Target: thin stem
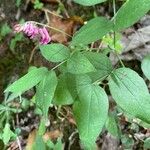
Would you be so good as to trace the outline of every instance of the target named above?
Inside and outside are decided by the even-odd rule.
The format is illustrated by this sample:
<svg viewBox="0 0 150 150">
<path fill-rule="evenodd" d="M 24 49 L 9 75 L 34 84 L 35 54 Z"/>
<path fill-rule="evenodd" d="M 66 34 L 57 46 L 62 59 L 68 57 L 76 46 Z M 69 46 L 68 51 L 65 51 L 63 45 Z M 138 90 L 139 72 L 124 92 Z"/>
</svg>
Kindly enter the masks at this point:
<svg viewBox="0 0 150 150">
<path fill-rule="evenodd" d="M 38 48 L 38 45 L 37 45 L 32 49 L 29 60 L 28 62 L 31 63 L 35 50 Z"/>
<path fill-rule="evenodd" d="M 106 75 L 101 78 L 93 82 L 93 84 L 98 84 L 99 85 L 102 81 L 102 80 L 107 78 L 109 76 L 107 75 Z"/>
<path fill-rule="evenodd" d="M 19 149 L 20 150 L 22 150 L 21 144 L 19 139 L 17 135 L 17 142 Z"/>
<path fill-rule="evenodd" d="M 50 70 L 54 70 L 60 66 L 68 60 L 66 60 L 62 62 L 57 65 Z"/>
<path fill-rule="evenodd" d="M 114 38 L 113 36 L 113 42 L 116 55 L 119 61 L 123 68 L 124 67 L 125 67 L 124 63 L 123 63 L 118 54 L 116 51 L 116 33 L 114 29 L 114 34 L 113 33 Z M 116 2 L 117 1 L 113 0 L 113 10 L 114 16 L 115 16 L 116 13 Z M 114 22 L 114 28 L 115 28 L 116 21 L 115 17 L 114 17 L 113 24 Z"/>
<path fill-rule="evenodd" d="M 103 41 L 101 41 L 99 46 L 97 50 L 97 53 L 99 53 L 103 44 Z"/>
<path fill-rule="evenodd" d="M 113 0 L 113 9 L 114 17 L 116 14 L 116 4 L 115 0 Z M 115 23 L 115 17 L 114 19 L 114 25 Z"/>
<path fill-rule="evenodd" d="M 58 17 L 63 18 L 62 16 L 55 13 L 45 8 L 41 9 L 45 12 L 46 12 L 53 15 Z"/>
<path fill-rule="evenodd" d="M 101 82 L 103 80 L 107 79 L 113 72 L 116 68 L 113 68 L 108 75 L 105 75 L 102 77 L 93 82 L 92 84 L 98 84 L 98 86 Z"/>
<path fill-rule="evenodd" d="M 116 13 L 116 9 L 115 0 L 113 0 L 113 9 L 114 17 Z M 114 48 L 116 48 L 116 32 L 114 30 Z M 116 21 L 115 16 L 113 22 L 114 23 L 114 27 L 115 27 Z"/>
<path fill-rule="evenodd" d="M 50 20 L 48 14 L 48 12 L 46 11 L 44 11 L 46 17 L 47 23 L 48 24 L 50 24 Z"/>
<path fill-rule="evenodd" d="M 122 61 L 117 53 L 116 54 L 116 55 L 118 59 L 119 60 L 121 65 L 123 66 L 121 67 L 125 67 L 124 63 Z"/>
<path fill-rule="evenodd" d="M 44 24 L 34 21 L 27 21 L 30 23 L 35 23 L 35 24 L 43 26 L 51 29 L 62 33 L 72 38 L 72 36 L 67 33 L 63 31 L 48 25 Z"/>
<path fill-rule="evenodd" d="M 116 55 L 119 61 L 123 68 L 124 67 L 125 67 L 124 63 L 122 61 L 119 56 L 117 52 L 115 52 Z M 109 46 L 108 47 L 109 49 L 113 51 L 115 51 L 115 49 L 114 49 Z"/>
</svg>

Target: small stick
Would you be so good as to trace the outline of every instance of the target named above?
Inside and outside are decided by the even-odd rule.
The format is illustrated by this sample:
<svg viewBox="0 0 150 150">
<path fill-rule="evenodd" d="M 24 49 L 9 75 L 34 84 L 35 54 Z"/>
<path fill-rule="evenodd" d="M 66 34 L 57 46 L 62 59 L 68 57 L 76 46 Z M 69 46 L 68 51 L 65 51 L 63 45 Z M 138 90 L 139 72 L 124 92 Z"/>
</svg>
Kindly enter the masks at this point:
<svg viewBox="0 0 150 150">
<path fill-rule="evenodd" d="M 53 15 L 58 17 L 63 18 L 62 16 L 55 13 L 45 8 L 41 9 L 46 13 L 49 13 Z"/>
<path fill-rule="evenodd" d="M 29 61 L 29 65 L 31 62 L 35 51 L 38 46 L 37 44 L 32 50 L 30 56 L 28 63 Z"/>
<path fill-rule="evenodd" d="M 20 150 L 22 150 L 21 144 L 19 139 L 17 135 L 17 142 L 19 149 Z"/>
</svg>

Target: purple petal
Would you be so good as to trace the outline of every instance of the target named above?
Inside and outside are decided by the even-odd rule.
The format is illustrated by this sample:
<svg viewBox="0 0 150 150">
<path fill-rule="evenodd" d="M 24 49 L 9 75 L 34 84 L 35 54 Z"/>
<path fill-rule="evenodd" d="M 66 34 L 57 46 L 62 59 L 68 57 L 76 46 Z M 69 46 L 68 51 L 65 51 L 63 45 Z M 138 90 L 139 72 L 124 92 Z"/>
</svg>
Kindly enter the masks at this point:
<svg viewBox="0 0 150 150">
<path fill-rule="evenodd" d="M 44 26 L 43 31 L 44 35 L 45 33 L 45 44 L 49 43 L 51 40 L 51 39 L 48 32 L 46 28 Z"/>
<path fill-rule="evenodd" d="M 40 44 L 44 44 L 45 43 L 45 39 L 46 39 L 45 35 L 43 31 L 44 30 L 40 28 L 39 31 L 40 36 L 41 36 L 40 40 Z"/>
<path fill-rule="evenodd" d="M 28 25 L 27 32 L 27 36 L 31 36 L 32 32 L 33 26 L 30 22 Z"/>
<path fill-rule="evenodd" d="M 51 39 L 45 27 L 41 29 L 39 29 L 40 37 L 41 35 L 40 44 L 46 44 L 50 42 L 51 40 Z"/>
<path fill-rule="evenodd" d="M 31 35 L 30 39 L 32 39 L 36 37 L 37 35 L 38 37 L 39 32 L 38 27 L 35 26 L 33 29 L 32 35 Z"/>
</svg>

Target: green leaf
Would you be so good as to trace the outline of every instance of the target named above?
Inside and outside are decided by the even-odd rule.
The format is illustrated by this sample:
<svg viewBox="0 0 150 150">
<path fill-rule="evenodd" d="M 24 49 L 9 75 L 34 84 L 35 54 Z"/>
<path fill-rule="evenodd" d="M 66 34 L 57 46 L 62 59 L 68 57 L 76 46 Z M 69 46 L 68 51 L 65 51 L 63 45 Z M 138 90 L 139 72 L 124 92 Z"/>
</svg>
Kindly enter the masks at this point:
<svg viewBox="0 0 150 150">
<path fill-rule="evenodd" d="M 46 145 L 43 140 L 42 136 L 38 135 L 37 135 L 34 143 L 32 147 L 32 150 L 46 150 Z"/>
<path fill-rule="evenodd" d="M 77 127 L 79 131 L 79 135 L 81 140 L 85 147 L 85 149 L 94 149 L 95 143 L 95 141 L 97 137 L 100 133 L 104 125 L 107 118 L 108 108 L 108 100 L 107 96 L 105 92 L 102 88 L 97 85 L 94 85 L 90 83 L 88 83 L 88 81 L 90 82 L 90 79 L 86 79 L 82 77 L 85 80 L 79 85 L 78 83 L 79 93 L 79 99 L 74 102 L 73 109 L 74 115 L 77 125 Z"/>
<path fill-rule="evenodd" d="M 147 55 L 143 60 L 141 66 L 143 72 L 146 77 L 150 80 L 150 55 Z"/>
<path fill-rule="evenodd" d="M 141 120 L 139 120 L 138 123 L 138 125 L 143 127 L 146 128 L 150 128 L 150 124 L 147 123 Z"/>
<path fill-rule="evenodd" d="M 16 5 L 18 8 L 21 4 L 21 1 L 23 0 L 16 0 Z"/>
<path fill-rule="evenodd" d="M 148 138 L 144 141 L 144 147 L 145 149 L 149 149 L 150 147 L 150 137 Z"/>
<path fill-rule="evenodd" d="M 117 123 L 114 115 L 116 115 L 111 113 L 110 113 L 107 119 L 106 124 L 106 128 L 110 134 L 118 138 L 119 136 L 119 132 Z"/>
<path fill-rule="evenodd" d="M 57 84 L 57 79 L 56 75 L 54 71 L 49 71 L 45 76 L 44 78 L 43 76 L 43 79 L 39 84 L 37 87 L 36 99 L 36 103 L 42 111 L 44 116 L 47 117 L 48 110 L 51 104 L 52 100 L 54 96 L 54 94 Z"/>
<path fill-rule="evenodd" d="M 7 23 L 3 24 L 0 31 L 0 35 L 3 37 L 4 37 L 12 31 L 10 27 L 9 27 Z"/>
<path fill-rule="evenodd" d="M 9 143 L 7 142 L 9 142 L 11 137 L 11 133 L 12 131 L 10 129 L 10 125 L 7 123 L 6 122 L 4 129 L 3 128 L 3 133 L 2 138 L 3 136 L 3 141 L 5 145 Z"/>
<path fill-rule="evenodd" d="M 4 105 L 0 104 L 0 111 L 6 111 L 7 107 Z"/>
<path fill-rule="evenodd" d="M 150 97 L 148 89 L 143 79 L 134 71 L 128 68 L 119 68 L 113 72 L 109 81 L 109 83 L 110 91 L 114 99 L 120 107 L 128 113 L 148 123 L 150 123 L 150 101 Z"/>
<path fill-rule="evenodd" d="M 8 87 L 5 91 L 6 92 L 11 92 L 21 94 L 26 91 L 30 89 L 39 83 L 45 75 L 47 71 L 48 70 L 44 67 L 40 67 L 42 68 L 36 68 L 29 72 L 24 76 L 16 81 Z"/>
<path fill-rule="evenodd" d="M 70 58 L 67 62 L 67 66 L 68 72 L 72 73 L 73 74 L 82 74 L 90 72 L 96 71 L 96 69 L 94 67 L 86 57 L 80 52 L 75 52 Z"/>
<path fill-rule="evenodd" d="M 55 146 L 53 142 L 52 142 L 49 138 L 46 142 L 47 147 L 51 150 L 52 149 L 54 149 L 54 145 Z"/>
<path fill-rule="evenodd" d="M 128 27 L 134 24 L 135 23 L 150 10 L 150 0 L 127 0 L 119 10 L 115 16 L 114 18 L 115 22 L 115 30 L 120 30 Z"/>
<path fill-rule="evenodd" d="M 86 6 L 90 6 L 101 3 L 107 1 L 105 0 L 72 0 L 75 2 L 82 5 Z"/>
<path fill-rule="evenodd" d="M 56 150 L 60 150 L 64 149 L 64 146 L 61 140 L 61 138 L 58 138 L 57 142 L 54 147 L 53 149 Z"/>
<path fill-rule="evenodd" d="M 9 95 L 9 96 L 6 100 L 7 102 L 11 102 L 12 101 L 16 98 L 20 96 L 20 93 L 13 93 Z"/>
<path fill-rule="evenodd" d="M 41 0 L 35 0 L 34 3 L 34 9 L 42 9 L 44 4 L 39 1 Z"/>
<path fill-rule="evenodd" d="M 5 91 L 6 92 L 11 92 L 21 94 L 26 91 L 30 89 L 39 83 L 45 75 L 47 71 L 47 69 L 43 67 L 39 68 L 36 68 L 29 72 L 24 76 L 16 81 L 8 87 Z"/>
<path fill-rule="evenodd" d="M 87 24 L 82 27 L 75 35 L 72 40 L 71 45 L 77 45 L 82 44 L 84 45 L 89 44 L 98 40 L 99 40 L 105 35 L 110 32 L 113 28 L 113 23 L 110 21 L 102 17 L 97 17 L 87 22 Z"/>
<path fill-rule="evenodd" d="M 75 80 L 76 78 L 76 90 L 78 95 L 80 92 L 80 90 L 84 89 L 83 88 L 92 84 L 92 81 L 90 77 L 86 74 L 82 74 L 80 75 L 76 75 Z"/>
<path fill-rule="evenodd" d="M 48 45 L 44 45 L 40 46 L 41 54 L 42 52 L 43 57 L 49 61 L 54 62 L 61 62 L 70 57 L 70 53 L 69 49 L 65 46 L 61 44 L 46 44 Z"/>
<path fill-rule="evenodd" d="M 44 135 L 45 131 L 46 131 L 45 122 L 45 118 L 41 118 L 39 127 L 38 132 L 38 133 L 40 136 Z"/>
<path fill-rule="evenodd" d="M 18 35 L 17 33 L 13 39 L 11 39 L 10 46 L 9 46 L 12 51 L 14 51 L 15 47 L 17 43 L 18 42 L 22 41 L 23 37 L 23 34 L 22 33 L 18 33 Z"/>
<path fill-rule="evenodd" d="M 58 82 L 57 88 L 56 89 L 55 96 L 53 100 L 53 103 L 57 105 L 69 105 L 73 103 L 73 101 L 74 101 L 72 96 L 69 90 L 69 86 L 68 85 L 69 83 L 67 82 L 67 78 L 66 74 L 62 74 L 64 75 L 60 75 Z"/>
<path fill-rule="evenodd" d="M 98 53 L 94 52 L 88 52 L 84 53 L 84 54 L 93 65 L 97 70 L 106 70 L 108 72 L 112 71 L 113 69 L 112 65 L 108 57 L 103 54 Z"/>
<path fill-rule="evenodd" d="M 3 130 L 3 134 L 2 135 L 3 141 L 5 145 L 9 143 L 7 142 L 9 142 L 11 138 L 15 138 L 16 136 L 10 129 L 10 124 L 6 123 L 4 129 Z"/>
<path fill-rule="evenodd" d="M 97 80 L 103 79 L 102 80 L 108 76 L 112 72 L 113 68 L 111 62 L 108 57 L 103 54 L 92 52 L 87 52 L 84 54 L 86 57 L 96 69 L 98 71 L 89 73 L 87 74 L 92 78 L 93 82 Z"/>
</svg>

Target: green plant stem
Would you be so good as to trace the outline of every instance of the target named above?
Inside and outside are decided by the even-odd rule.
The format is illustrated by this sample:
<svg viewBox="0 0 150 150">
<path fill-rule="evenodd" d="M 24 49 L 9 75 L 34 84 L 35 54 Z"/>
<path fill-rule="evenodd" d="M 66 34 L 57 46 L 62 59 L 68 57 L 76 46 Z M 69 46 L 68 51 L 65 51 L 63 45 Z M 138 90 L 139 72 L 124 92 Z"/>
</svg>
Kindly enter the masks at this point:
<svg viewBox="0 0 150 150">
<path fill-rule="evenodd" d="M 66 60 L 62 62 L 57 65 L 50 70 L 54 70 L 60 66 L 68 60 Z"/>
<path fill-rule="evenodd" d="M 93 82 L 92 84 L 96 84 L 99 85 L 102 81 L 102 80 L 107 78 L 109 75 L 106 75 L 101 78 Z"/>
<path fill-rule="evenodd" d="M 114 15 L 115 16 L 116 12 L 116 7 L 115 0 L 113 0 L 113 11 Z M 116 48 L 116 32 L 114 30 L 114 48 Z M 114 23 L 114 27 L 115 27 L 115 23 L 116 23 L 115 17 L 114 18 L 113 23 Z"/>
<path fill-rule="evenodd" d="M 118 54 L 116 51 L 116 34 L 115 30 L 114 30 L 113 34 L 114 32 L 113 36 L 114 35 L 113 39 L 114 41 L 113 40 L 114 45 L 115 53 L 119 61 L 123 68 L 124 67 L 125 67 L 124 63 L 123 63 Z M 113 0 L 113 7 L 114 17 L 113 24 L 114 22 L 114 27 L 115 29 L 116 20 L 115 21 L 116 9 L 116 2 L 117 1 Z"/>
<path fill-rule="evenodd" d="M 121 65 L 123 66 L 121 67 L 125 67 L 124 63 L 122 61 L 117 53 L 116 54 L 116 55 L 118 59 L 119 60 Z"/>
</svg>

